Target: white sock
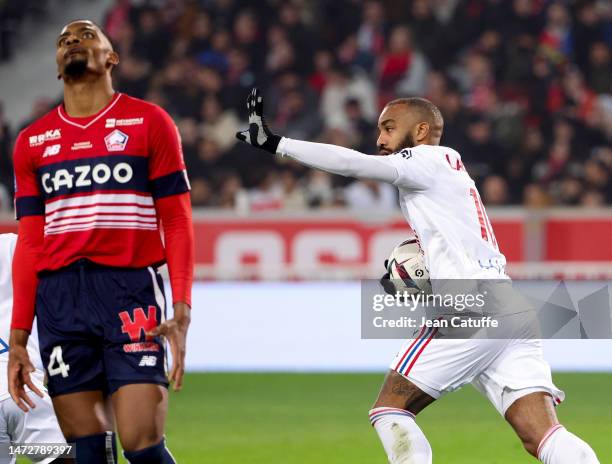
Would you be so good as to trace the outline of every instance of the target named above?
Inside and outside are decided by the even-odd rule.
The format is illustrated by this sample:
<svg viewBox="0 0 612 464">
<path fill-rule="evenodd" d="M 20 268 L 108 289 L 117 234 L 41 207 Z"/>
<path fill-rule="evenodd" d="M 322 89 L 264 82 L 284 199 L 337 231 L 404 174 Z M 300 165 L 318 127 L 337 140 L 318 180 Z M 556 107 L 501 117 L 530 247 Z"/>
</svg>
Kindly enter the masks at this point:
<svg viewBox="0 0 612 464">
<path fill-rule="evenodd" d="M 590 446 L 580 438 L 566 430 L 562 425 L 555 425 L 545 435 L 538 447 L 537 454 L 540 461 L 545 464 L 599 464 L 599 460 Z"/>
<path fill-rule="evenodd" d="M 414 415 L 405 410 L 394 408 L 381 407 L 369 410 L 369 415 L 371 423 L 376 430 L 381 440 L 388 457 L 390 464 L 432 464 L 432 452 L 431 447 L 425 436 L 416 423 Z"/>
</svg>

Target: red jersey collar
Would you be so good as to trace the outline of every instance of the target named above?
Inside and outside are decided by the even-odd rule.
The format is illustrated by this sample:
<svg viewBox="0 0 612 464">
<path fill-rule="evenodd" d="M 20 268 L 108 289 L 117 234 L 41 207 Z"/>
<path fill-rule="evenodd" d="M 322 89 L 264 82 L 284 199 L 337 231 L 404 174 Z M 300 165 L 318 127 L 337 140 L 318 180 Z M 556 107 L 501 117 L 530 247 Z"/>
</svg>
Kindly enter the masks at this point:
<svg viewBox="0 0 612 464">
<path fill-rule="evenodd" d="M 107 105 L 94 115 L 85 117 L 72 117 L 67 114 L 64 108 L 64 103 L 60 104 L 57 108 L 59 117 L 66 123 L 79 128 L 84 129 L 88 128 L 112 109 L 119 100 L 122 95 L 120 92 L 115 92 L 111 100 Z"/>
</svg>

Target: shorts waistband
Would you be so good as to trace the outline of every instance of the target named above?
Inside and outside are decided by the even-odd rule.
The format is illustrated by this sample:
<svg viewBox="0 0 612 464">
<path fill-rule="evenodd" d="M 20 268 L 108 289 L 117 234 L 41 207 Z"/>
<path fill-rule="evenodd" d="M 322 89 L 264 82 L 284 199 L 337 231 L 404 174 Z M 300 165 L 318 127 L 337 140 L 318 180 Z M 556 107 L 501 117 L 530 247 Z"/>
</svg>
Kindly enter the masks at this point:
<svg viewBox="0 0 612 464">
<path fill-rule="evenodd" d="M 67 272 L 81 272 L 85 270 L 93 270 L 122 272 L 137 271 L 141 271 L 151 267 L 156 271 L 162 264 L 157 263 L 150 266 L 137 268 L 133 267 L 118 267 L 99 264 L 85 258 L 81 258 L 66 266 L 53 270 L 47 270 L 39 271 L 37 275 L 41 278 L 52 276 Z"/>
</svg>

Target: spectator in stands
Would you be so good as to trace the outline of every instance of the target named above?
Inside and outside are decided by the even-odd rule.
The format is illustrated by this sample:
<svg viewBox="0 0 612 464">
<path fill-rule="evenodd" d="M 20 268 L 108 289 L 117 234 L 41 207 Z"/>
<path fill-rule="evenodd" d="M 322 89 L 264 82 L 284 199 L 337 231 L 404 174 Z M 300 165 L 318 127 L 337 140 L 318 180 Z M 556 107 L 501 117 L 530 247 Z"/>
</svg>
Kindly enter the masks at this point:
<svg viewBox="0 0 612 464">
<path fill-rule="evenodd" d="M 331 70 L 333 65 L 333 54 L 328 50 L 318 50 L 314 55 L 313 65 L 314 69 L 308 78 L 308 83 L 316 92 L 319 96 L 323 92 L 328 80 L 328 74 Z"/>
<path fill-rule="evenodd" d="M 234 209 L 241 213 L 245 213 L 248 212 L 249 206 L 249 201 L 248 194 L 243 187 L 241 177 L 234 171 L 229 170 L 227 171 L 222 171 L 217 181 L 215 190 L 217 192 L 217 197 L 213 202 L 208 204 L 208 207 L 212 205 L 222 208 Z"/>
<path fill-rule="evenodd" d="M 191 198 L 193 207 L 204 206 L 208 206 L 213 203 L 213 199 L 212 190 L 209 182 L 205 179 L 201 177 L 197 177 L 190 180 L 191 188 Z"/>
<path fill-rule="evenodd" d="M 22 29 L 26 19 L 43 20 L 47 17 L 50 8 L 48 0 L 4 0 L 0 2 L 0 62 L 8 60 L 12 58 L 15 45 L 16 39 L 22 40 L 21 36 L 24 32 Z"/>
<path fill-rule="evenodd" d="M 307 204 L 312 208 L 323 208 L 332 206 L 336 201 L 336 195 L 332 183 L 331 175 L 324 171 L 310 170 L 307 176 L 307 180 L 305 185 Z"/>
<path fill-rule="evenodd" d="M 552 200 L 547 192 L 541 184 L 533 183 L 526 185 L 523 192 L 523 204 L 528 208 L 543 208 L 551 206 L 553 204 Z"/>
<path fill-rule="evenodd" d="M 362 22 L 357 31 L 357 44 L 360 51 L 373 57 L 378 55 L 383 52 L 385 44 L 386 24 L 385 11 L 381 2 L 373 0 L 374 1 L 366 1 L 363 7 L 363 17 Z"/>
<path fill-rule="evenodd" d="M 584 187 L 582 182 L 578 178 L 567 177 L 560 182 L 558 189 L 559 189 L 557 202 L 562 204 L 575 206 L 580 204 L 582 196 L 584 192 Z"/>
<path fill-rule="evenodd" d="M 483 196 L 482 201 L 488 206 L 496 206 L 503 205 L 508 203 L 508 189 L 506 180 L 500 176 L 496 175 L 491 175 L 486 178 L 483 183 L 482 196 Z"/>
<path fill-rule="evenodd" d="M 115 75 L 116 82 L 122 89 L 126 93 L 137 98 L 144 98 L 147 92 L 149 84 L 148 78 L 151 72 L 151 64 L 147 61 L 141 59 L 134 56 L 127 56 L 127 58 L 123 59 L 117 73 Z"/>
<path fill-rule="evenodd" d="M 328 73 L 328 80 L 321 96 L 320 111 L 322 115 L 324 124 L 328 128 L 333 128 L 348 129 L 349 123 L 344 108 L 344 103 L 350 98 L 358 100 L 366 118 L 371 121 L 375 120 L 378 106 L 376 100 L 376 93 L 373 81 L 361 73 L 352 74 L 347 69 L 336 67 Z"/>
<path fill-rule="evenodd" d="M 8 189 L 12 186 L 13 182 L 12 156 L 11 153 L 13 139 L 9 124 L 6 122 L 4 108 L 0 101 L 0 186 L 4 186 L 5 195 L 8 195 Z M 10 196 L 7 196 L 8 200 L 5 199 L 0 206 L 5 209 L 10 207 Z M 2 200 L 0 197 L 0 203 Z"/>
<path fill-rule="evenodd" d="M 280 172 L 280 183 L 282 192 L 283 204 L 283 208 L 286 210 L 302 210 L 306 208 L 306 194 L 304 188 L 301 186 L 299 181 L 293 171 L 287 169 Z"/>
<path fill-rule="evenodd" d="M 410 30 L 405 26 L 396 26 L 391 31 L 386 52 L 380 57 L 379 72 L 378 92 L 384 94 L 389 92 L 389 97 L 382 98 L 392 98 L 394 90 L 399 81 L 407 74 L 410 68 L 412 59 L 412 51 L 410 34 Z"/>
<path fill-rule="evenodd" d="M 276 114 L 274 121 L 274 127 L 290 138 L 308 140 L 313 138 L 320 133 L 321 127 L 321 123 L 320 119 L 312 105 L 308 106 L 304 96 L 299 89 L 293 89 L 288 92 L 280 99 Z M 232 136 L 235 140 L 234 136 L 235 130 Z"/>
<path fill-rule="evenodd" d="M 210 140 L 214 140 L 217 144 L 220 151 L 224 152 L 231 148 L 236 142 L 235 134 L 239 127 L 239 121 L 234 111 L 230 109 L 224 110 L 221 103 L 217 97 L 213 95 L 208 95 L 203 99 L 201 107 L 200 118 L 202 122 L 201 129 L 202 136 Z"/>
<path fill-rule="evenodd" d="M 409 57 L 409 64 L 405 70 L 401 73 L 400 79 L 395 86 L 395 94 L 405 96 L 416 96 L 423 95 L 427 88 L 427 78 L 429 70 L 429 64 L 423 53 L 412 47 L 411 31 L 407 28 L 396 28 L 395 31 L 401 37 L 396 39 L 399 42 L 405 42 L 401 47 L 405 47 Z"/>
<path fill-rule="evenodd" d="M 530 207 L 612 203 L 609 188 L 601 183 L 612 176 L 612 7 L 606 2 L 591 0 L 576 2 L 516 0 L 501 1 L 475 0 L 408 0 L 392 10 L 390 0 L 337 0 L 333 2 L 278 1 L 263 0 L 251 9 L 248 1 L 145 1 L 117 0 L 108 11 L 104 25 L 123 59 L 115 74 L 118 89 L 163 105 L 173 116 L 182 135 L 185 158 L 194 180 L 194 204 L 247 210 L 247 195 L 259 209 L 331 207 L 350 202 L 351 192 L 373 192 L 336 177 L 311 171 L 235 144 L 233 134 L 244 112 L 244 101 L 253 84 L 266 90 L 267 117 L 288 136 L 337 143 L 371 154 L 379 109 L 388 99 L 410 95 L 424 95 L 440 107 L 446 122 L 442 143 L 457 149 L 482 190 L 486 204 L 524 204 Z M 35 15 L 48 2 L 0 0 L 0 56 L 7 56 L 6 31 L 18 29 L 24 14 Z M 9 150 L 21 125 L 9 128 L 0 116 L 0 184 L 11 190 Z M 54 102 L 44 99 L 35 103 L 30 121 L 47 112 Z M 284 194 L 291 198 L 286 205 L 276 200 Z"/>
<path fill-rule="evenodd" d="M 585 163 L 584 170 L 584 180 L 588 191 L 601 193 L 602 197 L 602 201 L 604 204 L 606 200 L 611 201 L 612 199 L 612 185 L 610 181 L 610 173 L 605 164 L 597 159 L 592 158 Z"/>
<path fill-rule="evenodd" d="M 365 118 L 360 101 L 354 98 L 350 98 L 345 101 L 344 107 L 348 125 L 348 131 L 356 138 L 352 145 L 359 151 L 365 153 L 375 153 L 376 125 Z"/>
<path fill-rule="evenodd" d="M 612 94 L 612 63 L 610 47 L 606 43 L 601 41 L 594 42 L 588 51 L 589 59 L 587 73 L 589 86 L 595 93 L 602 94 Z"/>
<path fill-rule="evenodd" d="M 348 208 L 356 212 L 389 213 L 397 210 L 397 199 L 396 190 L 392 185 L 369 180 L 356 180 L 344 189 L 344 199 Z"/>
<path fill-rule="evenodd" d="M 278 182 L 278 176 L 276 171 L 272 170 L 260 171 L 260 182 L 256 187 L 248 192 L 249 207 L 251 211 L 256 212 L 281 210 L 283 206 L 283 189 Z"/>
</svg>

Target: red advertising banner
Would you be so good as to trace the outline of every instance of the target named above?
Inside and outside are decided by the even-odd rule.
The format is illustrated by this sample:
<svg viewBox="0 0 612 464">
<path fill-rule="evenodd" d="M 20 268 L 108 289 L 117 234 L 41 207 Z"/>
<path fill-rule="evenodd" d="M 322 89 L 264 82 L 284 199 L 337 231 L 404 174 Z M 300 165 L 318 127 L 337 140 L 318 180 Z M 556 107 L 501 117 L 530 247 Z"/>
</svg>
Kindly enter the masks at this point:
<svg viewBox="0 0 612 464">
<path fill-rule="evenodd" d="M 357 217 L 344 211 L 332 211 L 295 215 L 277 213 L 254 215 L 246 217 L 226 212 L 197 212 L 194 221 L 196 244 L 197 277 L 204 279 L 340 279 L 375 278 L 383 272 L 383 262 L 393 247 L 410 235 L 410 229 L 401 216 L 385 217 Z M 489 213 L 500 248 L 507 258 L 509 273 L 517 277 L 604 276 L 612 275 L 612 210 L 604 209 L 587 214 L 579 210 L 553 210 L 534 213 L 518 208 L 496 210 L 492 208 Z M 0 221 L 0 232 L 16 231 L 16 223 L 7 217 Z"/>
</svg>

